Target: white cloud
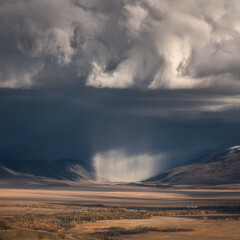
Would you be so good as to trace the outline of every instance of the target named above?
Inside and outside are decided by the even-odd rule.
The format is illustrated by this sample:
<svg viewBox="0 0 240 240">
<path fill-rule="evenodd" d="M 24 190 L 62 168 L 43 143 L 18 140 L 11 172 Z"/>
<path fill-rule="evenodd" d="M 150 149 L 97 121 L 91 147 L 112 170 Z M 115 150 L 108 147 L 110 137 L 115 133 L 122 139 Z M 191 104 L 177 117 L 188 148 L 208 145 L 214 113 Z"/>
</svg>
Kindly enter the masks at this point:
<svg viewBox="0 0 240 240">
<path fill-rule="evenodd" d="M 103 66 L 98 65 L 98 63 L 94 62 L 93 65 L 93 69 L 88 78 L 87 85 L 91 86 L 100 87 L 121 88 L 125 88 L 129 86 L 132 86 L 133 83 L 132 68 L 134 68 L 135 63 L 131 64 L 130 60 L 125 62 L 122 62 L 119 66 L 117 70 L 109 73 L 105 72 L 105 67 Z"/>
<path fill-rule="evenodd" d="M 141 7 L 138 5 L 128 5 L 124 6 L 123 10 L 127 10 L 126 11 L 124 15 L 124 20 L 123 18 L 121 24 L 125 25 L 125 26 L 128 31 L 129 36 L 135 38 L 133 37 L 138 38 L 139 34 L 141 34 L 141 32 L 139 31 L 143 30 L 144 22 L 148 14 L 147 10 L 142 7 Z"/>
<path fill-rule="evenodd" d="M 45 65 L 50 61 L 69 71 L 74 71 L 79 78 L 85 79 L 87 86 L 114 88 L 134 88 L 153 89 L 158 88 L 177 89 L 181 88 L 238 87 L 240 59 L 240 49 L 239 45 L 240 33 L 240 2 L 235 0 L 193 0 L 185 1 L 126 0 L 122 1 L 114 0 L 109 1 L 59 0 L 38 0 L 34 1 L 12 1 L 1 3 L 0 14 L 0 33 L 1 49 L 5 54 L 0 55 L 0 61 L 5 67 L 0 76 L 0 86 L 5 87 L 34 86 L 37 77 L 45 68 L 40 71 L 30 71 L 29 65 Z M 13 81 L 12 72 L 19 71 L 19 77 Z M 19 61 L 24 61 L 27 63 L 19 65 Z M 71 82 L 66 77 L 65 82 Z"/>
</svg>

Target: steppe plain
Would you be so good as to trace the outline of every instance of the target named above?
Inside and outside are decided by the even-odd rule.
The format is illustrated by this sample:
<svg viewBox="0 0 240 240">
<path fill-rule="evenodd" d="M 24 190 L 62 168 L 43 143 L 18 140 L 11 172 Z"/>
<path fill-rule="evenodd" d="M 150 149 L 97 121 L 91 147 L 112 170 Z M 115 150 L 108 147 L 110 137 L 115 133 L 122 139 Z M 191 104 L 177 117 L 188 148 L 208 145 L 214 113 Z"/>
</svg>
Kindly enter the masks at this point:
<svg viewBox="0 0 240 240">
<path fill-rule="evenodd" d="M 0 190 L 0 240 L 17 239 L 21 240 L 50 239 L 119 239 L 178 239 L 182 240 L 218 239 L 240 239 L 240 188 L 238 184 L 232 185 L 210 186 L 145 186 L 141 184 L 107 183 L 101 182 L 72 183 L 68 182 L 66 186 L 60 184 L 56 185 L 40 186 L 36 184 L 29 184 L 26 188 L 20 187 L 16 189 L 2 186 Z M 70 225 L 66 227 L 62 222 L 69 218 Z M 84 214 L 84 220 L 77 220 L 79 216 Z M 24 224 L 24 220 L 28 220 L 28 225 Z M 107 217 L 102 217 L 105 212 Z M 90 214 L 91 218 L 85 218 Z M 50 228 L 44 226 L 52 226 Z"/>
</svg>

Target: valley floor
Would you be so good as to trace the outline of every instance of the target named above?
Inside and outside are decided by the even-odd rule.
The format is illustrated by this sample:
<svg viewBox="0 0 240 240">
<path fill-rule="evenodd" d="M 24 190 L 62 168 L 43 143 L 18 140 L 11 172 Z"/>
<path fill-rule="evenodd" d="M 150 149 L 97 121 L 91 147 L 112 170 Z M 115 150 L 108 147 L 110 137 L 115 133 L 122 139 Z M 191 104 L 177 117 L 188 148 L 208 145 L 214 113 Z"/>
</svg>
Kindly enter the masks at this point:
<svg viewBox="0 0 240 240">
<path fill-rule="evenodd" d="M 208 206 L 212 206 L 240 204 L 240 185 L 206 186 L 165 186 L 159 187 L 135 185 L 128 185 L 117 183 L 94 183 L 70 183 L 66 186 L 33 186 L 26 188 L 14 188 L 0 187 L 0 201 L 22 202 L 27 201 L 33 201 L 63 204 L 81 206 L 95 206 L 118 207 L 183 207 Z"/>
<path fill-rule="evenodd" d="M 238 185 L 207 187 L 165 187 L 159 188 L 153 187 L 98 183 L 86 184 L 81 183 L 70 187 L 53 187 L 34 189 L 16 189 L 4 188 L 0 189 L 0 240 L 31 240 L 60 240 L 95 239 L 116 240 L 144 239 L 149 240 L 154 239 L 185 240 L 221 239 L 238 240 L 240 236 L 240 190 Z M 68 227 L 60 224 L 71 218 L 75 219 Z M 91 216 L 82 221 L 76 221 L 78 215 Z M 106 212 L 106 220 L 98 220 L 100 215 Z M 41 229 L 41 224 L 45 224 L 46 229 Z M 142 218 L 140 219 L 128 219 L 130 218 Z M 22 224 L 26 219 L 26 225 Z"/>
</svg>

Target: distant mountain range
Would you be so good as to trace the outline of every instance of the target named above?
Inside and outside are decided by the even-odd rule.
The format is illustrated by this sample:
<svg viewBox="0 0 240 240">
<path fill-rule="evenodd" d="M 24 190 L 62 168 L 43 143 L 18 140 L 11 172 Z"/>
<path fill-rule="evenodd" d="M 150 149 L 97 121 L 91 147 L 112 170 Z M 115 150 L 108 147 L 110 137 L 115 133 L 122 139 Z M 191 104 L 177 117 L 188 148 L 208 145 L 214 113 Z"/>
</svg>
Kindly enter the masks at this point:
<svg viewBox="0 0 240 240">
<path fill-rule="evenodd" d="M 209 150 L 203 152 L 199 152 L 199 155 L 195 154 L 191 155 L 193 160 L 187 160 L 176 161 L 175 166 L 168 170 L 160 173 L 156 176 L 150 178 L 143 181 L 144 184 L 159 185 L 166 184 L 170 185 L 203 184 L 223 184 L 240 183 L 240 146 L 229 147 L 211 154 Z M 22 181 L 26 178 L 29 183 L 33 179 L 37 180 L 52 179 L 59 181 L 65 180 L 70 181 L 95 180 L 95 175 L 94 170 L 91 164 L 80 160 L 72 159 L 66 159 L 51 161 L 39 159 L 41 160 L 6 161 L 0 161 L 0 180 L 10 183 L 12 181 L 13 185 L 18 184 L 18 179 Z"/>
<path fill-rule="evenodd" d="M 34 160 L 14 161 L 2 162 L 0 165 L 0 179 L 13 178 L 29 177 L 46 178 L 60 180 L 69 180 L 74 181 L 84 179 L 84 180 L 93 179 L 94 175 L 92 167 L 88 164 L 80 160 L 68 159 L 57 160 L 53 161 L 43 160 Z"/>
<path fill-rule="evenodd" d="M 195 160 L 194 163 L 174 168 L 167 171 L 163 172 L 158 175 L 144 181 L 145 183 L 166 184 L 183 184 L 181 185 L 190 184 L 221 184 L 240 183 L 240 145 L 232 147 L 217 152 L 201 159 Z"/>
</svg>

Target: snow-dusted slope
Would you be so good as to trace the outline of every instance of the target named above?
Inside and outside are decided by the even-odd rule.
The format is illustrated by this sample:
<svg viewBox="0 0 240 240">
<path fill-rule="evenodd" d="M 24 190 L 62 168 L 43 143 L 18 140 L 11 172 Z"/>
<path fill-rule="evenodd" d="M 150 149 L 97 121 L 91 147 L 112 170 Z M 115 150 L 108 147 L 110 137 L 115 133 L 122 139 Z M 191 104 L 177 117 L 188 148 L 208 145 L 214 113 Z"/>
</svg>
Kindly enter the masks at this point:
<svg viewBox="0 0 240 240">
<path fill-rule="evenodd" d="M 177 184 L 219 184 L 236 183 L 240 183 L 240 146 L 234 146 L 215 153 L 201 160 L 200 162 L 193 164 L 172 169 L 168 171 L 162 173 L 150 179 L 146 180 L 148 182 L 162 183 Z"/>
</svg>

